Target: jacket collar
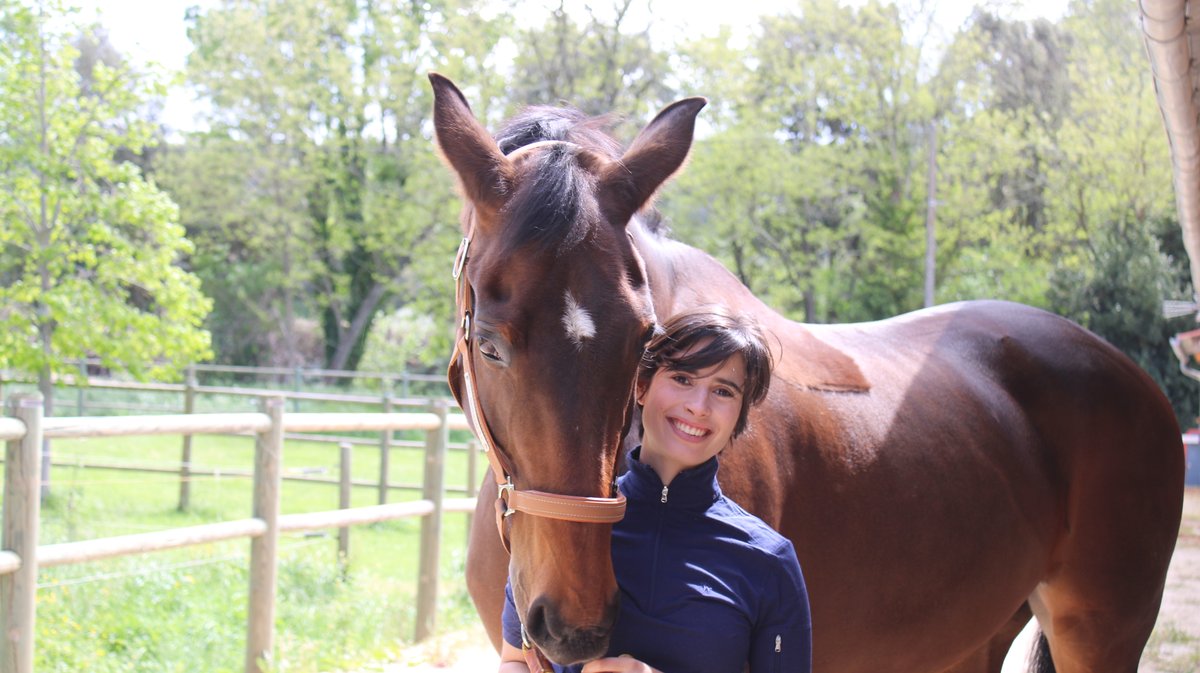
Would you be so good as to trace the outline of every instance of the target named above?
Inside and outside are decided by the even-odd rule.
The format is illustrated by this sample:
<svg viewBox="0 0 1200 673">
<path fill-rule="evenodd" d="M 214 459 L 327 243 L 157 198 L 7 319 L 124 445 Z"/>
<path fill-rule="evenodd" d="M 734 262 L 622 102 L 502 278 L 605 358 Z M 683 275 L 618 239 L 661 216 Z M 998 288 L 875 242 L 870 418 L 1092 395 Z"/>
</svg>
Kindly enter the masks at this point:
<svg viewBox="0 0 1200 673">
<path fill-rule="evenodd" d="M 672 481 L 668 489 L 666 507 L 704 511 L 722 495 L 717 478 L 718 460 L 715 456 L 702 464 L 680 472 Z M 628 471 L 618 479 L 619 490 L 632 501 L 647 502 L 661 504 L 664 485 L 655 471 L 639 459 L 641 447 L 633 448 L 627 458 Z"/>
</svg>

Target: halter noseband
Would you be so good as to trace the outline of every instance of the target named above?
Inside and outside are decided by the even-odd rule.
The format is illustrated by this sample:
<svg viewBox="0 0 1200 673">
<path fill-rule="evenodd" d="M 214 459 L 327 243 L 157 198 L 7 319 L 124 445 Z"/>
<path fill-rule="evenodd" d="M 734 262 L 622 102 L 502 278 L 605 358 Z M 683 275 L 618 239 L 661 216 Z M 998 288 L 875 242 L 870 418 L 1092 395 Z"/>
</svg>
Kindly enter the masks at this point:
<svg viewBox="0 0 1200 673">
<path fill-rule="evenodd" d="M 474 296 L 466 271 L 471 240 L 474 230 L 474 226 L 461 243 L 453 266 L 453 276 L 456 282 L 456 301 L 461 317 L 449 375 L 453 377 L 452 369 L 455 358 L 461 358 L 462 388 L 465 398 L 464 411 L 478 439 L 483 445 L 499 490 L 495 505 L 498 530 L 505 549 L 509 552 L 510 544 L 504 520 L 519 511 L 533 516 L 582 523 L 615 523 L 623 518 L 626 507 L 626 497 L 614 488 L 615 497 L 588 497 L 557 494 L 534 490 L 520 490 L 513 484 L 511 461 L 494 439 L 479 402 L 474 368 L 471 356 L 471 337 Z"/>
</svg>

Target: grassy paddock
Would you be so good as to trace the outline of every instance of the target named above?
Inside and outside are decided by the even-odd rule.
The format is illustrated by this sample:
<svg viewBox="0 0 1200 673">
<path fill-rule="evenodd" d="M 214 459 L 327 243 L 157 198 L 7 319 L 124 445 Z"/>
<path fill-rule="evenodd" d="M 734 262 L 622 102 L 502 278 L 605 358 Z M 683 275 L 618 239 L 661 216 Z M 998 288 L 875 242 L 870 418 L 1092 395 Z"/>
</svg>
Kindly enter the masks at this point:
<svg viewBox="0 0 1200 673">
<path fill-rule="evenodd" d="M 43 569 L 39 577 L 35 668 L 40 671 L 148 672 L 173 671 L 241 672 L 244 658 L 250 541 L 246 539 L 150 554 Z M 349 559 L 343 572 L 337 558 L 337 532 L 283 535 L 280 542 L 275 671 L 336 671 L 387 658 L 411 641 L 414 618 L 420 519 L 406 519 L 351 528 Z M 248 518 L 251 514 L 252 479 L 227 476 L 194 478 L 189 512 L 177 512 L 179 479 L 172 475 L 58 466 L 51 472 L 51 494 L 42 508 L 41 544 L 47 544 Z M 144 437 L 55 440 L 54 459 L 177 466 L 182 442 L 177 435 Z M 442 629 L 459 629 L 475 619 L 462 582 L 466 516 L 450 513 L 445 517 L 438 622 Z M 230 470 L 250 470 L 253 464 L 253 438 L 197 435 L 193 439 L 193 464 Z M 284 449 L 284 472 L 324 470 L 327 477 L 337 478 L 339 453 L 335 444 L 288 441 Z M 338 501 L 337 486 L 284 481 L 282 514 L 335 509 Z M 420 450 L 392 449 L 391 482 L 420 483 L 424 456 Z M 355 478 L 377 481 L 379 452 L 374 446 L 355 446 L 352 465 Z M 466 455 L 451 451 L 446 471 L 447 484 L 458 488 L 466 482 Z M 355 488 L 352 495 L 353 506 L 376 504 L 378 496 L 374 488 Z M 392 491 L 389 501 L 417 499 L 416 491 Z"/>
</svg>

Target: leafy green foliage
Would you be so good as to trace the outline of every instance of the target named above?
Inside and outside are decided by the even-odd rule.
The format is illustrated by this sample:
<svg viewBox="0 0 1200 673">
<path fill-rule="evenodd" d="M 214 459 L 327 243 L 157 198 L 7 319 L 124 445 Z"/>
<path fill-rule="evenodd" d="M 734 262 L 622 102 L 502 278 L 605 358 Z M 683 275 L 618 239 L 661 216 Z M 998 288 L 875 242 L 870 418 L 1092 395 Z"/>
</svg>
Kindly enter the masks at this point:
<svg viewBox="0 0 1200 673">
<path fill-rule="evenodd" d="M 855 10 L 828 0 L 806 0 L 794 14 L 765 18 L 760 36 L 748 54 L 735 54 L 723 45 L 724 35 L 690 44 L 685 53 L 686 66 L 702 78 L 711 77 L 726 100 L 717 110 L 718 133 L 698 142 L 694 162 L 678 183 L 682 197 L 668 196 L 663 205 L 685 239 L 724 241 L 716 251 L 746 283 L 786 312 L 814 323 L 887 317 L 920 306 L 923 198 L 912 170 L 919 164 L 925 138 L 911 130 L 928 116 L 929 101 L 915 79 L 919 52 L 905 41 L 897 7 L 873 2 Z"/>
<path fill-rule="evenodd" d="M 429 345 L 442 331 L 431 316 L 417 313 L 410 307 L 405 307 L 394 313 L 381 317 L 375 321 L 368 336 L 364 355 L 361 365 L 363 370 L 376 372 L 417 371 L 439 369 L 440 357 L 434 360 L 429 359 Z"/>
<path fill-rule="evenodd" d="M 564 102 L 591 115 L 607 115 L 612 113 L 624 119 L 650 114 L 668 101 L 673 92 L 666 83 L 670 79 L 671 71 L 667 52 L 655 48 L 651 41 L 650 26 L 633 26 L 629 14 L 637 0 L 620 0 L 611 3 L 612 17 L 607 17 L 589 6 L 587 21 L 582 25 L 567 11 L 565 1 L 551 12 L 542 26 L 519 34 L 519 46 L 513 67 L 515 77 L 508 95 L 513 105 L 539 104 L 556 105 Z"/>
<path fill-rule="evenodd" d="M 1155 282 L 1156 301 L 1144 284 L 1173 275 L 1184 255 L 1167 240 L 1174 219 L 1166 145 L 1133 7 L 1122 0 L 1078 0 L 1062 20 L 1015 21 L 979 8 L 935 59 L 927 49 L 922 6 L 879 0 L 847 6 L 833 0 L 805 0 L 780 15 L 763 17 L 744 44 L 729 31 L 671 46 L 635 21 L 641 0 L 624 0 L 571 12 L 566 2 L 530 21 L 515 21 L 524 4 L 482 6 L 475 0 L 439 0 L 432 3 L 250 0 L 191 11 L 188 84 L 209 103 L 205 129 L 157 156 L 139 150 L 152 134 L 134 103 L 160 90 L 152 80 L 133 76 L 101 41 L 81 40 L 83 84 L 50 82 L 47 101 L 75 100 L 83 117 L 100 110 L 96 136 L 75 150 L 79 157 L 130 157 L 150 166 L 182 208 L 178 216 L 131 164 L 85 169 L 64 165 L 5 175 L 12 192 L 33 194 L 42 176 L 67 179 L 48 194 L 70 226 L 26 256 L 41 207 L 1 204 L 5 300 L 24 309 L 0 308 L 0 353 L 15 353 L 15 343 L 38 345 L 54 330 L 63 357 L 97 351 L 95 332 L 159 331 L 155 338 L 124 339 L 110 349 L 112 361 L 169 360 L 162 343 L 194 354 L 196 342 L 153 325 L 145 313 L 194 323 L 207 307 L 196 293 L 196 278 L 217 306 L 209 321 L 221 360 L 240 363 L 399 366 L 401 361 L 431 366 L 450 351 L 452 288 L 446 270 L 459 238 L 452 179 L 437 159 L 429 133 L 428 69 L 456 78 L 489 128 L 523 104 L 567 101 L 591 113 L 617 112 L 625 138 L 664 102 L 682 94 L 708 95 L 690 165 L 659 202 L 679 238 L 711 252 L 764 300 L 790 316 L 816 323 L 885 318 L 922 305 L 926 218 L 936 229 L 936 301 L 1002 297 L 1057 310 L 1104 333 L 1102 312 L 1118 305 L 1148 317 L 1160 299 L 1188 297 L 1189 287 Z M 403 310 L 445 327 L 398 349 L 378 340 L 390 330 L 376 319 Z M 13 67 L 10 115 L 25 138 L 36 131 L 16 110 L 36 109 L 35 62 Z M 1156 325 L 1146 324 L 1149 341 L 1132 347 L 1164 383 L 1174 364 Z M 1154 256 L 1141 279 L 1096 276 L 1124 247 Z M 5 58 L 17 64 L 19 25 L 36 25 L 36 12 L 7 0 Z M 95 176 L 96 192 L 120 198 L 123 206 L 75 205 L 76 175 Z M 179 219 L 195 249 L 167 227 L 148 234 L 144 220 Z M 68 314 L 84 306 L 103 319 L 71 323 Z M 64 72 L 71 46 L 64 43 L 50 72 Z M 42 266 L 55 283 L 39 305 Z M 23 360 L 36 369 L 48 356 L 28 348 Z M 175 271 L 137 274 L 151 260 Z M 185 275 L 173 260 L 183 256 L 194 276 Z M 51 135 L 66 142 L 73 130 L 65 126 Z M 931 155 L 936 181 L 926 178 Z"/>
<path fill-rule="evenodd" d="M 195 263 L 209 293 L 220 298 L 213 323 L 224 360 L 257 364 L 323 364 L 332 368 L 357 368 L 374 316 L 435 294 L 443 299 L 449 286 L 446 271 L 459 237 L 454 221 L 458 206 L 450 177 L 438 162 L 425 124 L 432 101 L 425 72 L 436 67 L 480 85 L 500 81 L 486 70 L 485 59 L 498 40 L 504 19 L 478 20 L 475 3 L 450 0 L 432 3 L 261 0 L 227 4 L 191 14 L 190 36 L 195 47 L 188 66 L 188 80 L 212 105 L 209 132 L 192 136 L 164 165 L 170 189 L 183 206 L 183 219 L 201 249 Z M 424 303 L 440 307 L 437 315 L 449 318 L 445 301 Z M 435 276 L 427 268 L 427 257 L 441 261 Z M 246 271 L 231 276 L 230 264 Z"/>
<path fill-rule="evenodd" d="M 1155 378 L 1171 398 L 1182 424 L 1192 425 L 1197 409 L 1195 382 L 1184 379 L 1166 344 L 1168 336 L 1187 327 L 1163 320 L 1159 312 L 1163 299 L 1192 296 L 1174 203 L 1170 193 L 1171 177 L 1166 138 L 1145 63 L 1130 57 L 1143 51 L 1136 31 L 1136 9 L 1115 0 L 1096 0 L 1079 4 L 1063 24 L 1070 39 L 1071 115 L 1064 120 L 1056 138 L 1063 159 L 1048 170 L 1049 190 L 1057 197 L 1049 201 L 1051 250 L 1057 255 L 1052 276 L 1051 306 L 1103 336 L 1134 359 Z"/>
<path fill-rule="evenodd" d="M 211 304 L 201 293 L 198 279 L 180 265 L 180 258 L 191 251 L 172 200 L 144 177 L 137 165 L 118 156 L 139 153 L 152 142 L 154 127 L 139 117 L 141 104 L 163 91 L 157 80 L 122 64 L 112 68 L 101 61 L 92 63 L 86 77 L 74 67 L 78 51 L 70 42 L 74 24 L 53 21 L 64 12 L 56 2 L 36 8 L 8 0 L 0 4 L 0 124 L 0 191 L 7 196 L 0 202 L 0 366 L 47 377 L 74 367 L 66 361 L 95 355 L 108 367 L 141 376 L 166 374 L 209 355 L 209 334 L 199 327 Z"/>
<path fill-rule="evenodd" d="M 1186 296 L 1188 268 L 1182 255 L 1182 241 L 1173 233 L 1179 229 L 1176 221 L 1167 219 L 1147 228 L 1128 222 L 1105 223 L 1090 238 L 1088 265 L 1072 269 L 1059 267 L 1053 274 L 1049 297 L 1051 310 L 1070 316 L 1107 340 L 1131 358 L 1157 381 L 1171 399 L 1181 426 L 1189 427 L 1195 424 L 1200 405 L 1200 393 L 1195 382 L 1182 374 L 1175 358 L 1164 356 L 1164 345 L 1179 329 L 1179 325 L 1163 318 L 1160 312 L 1162 298 Z M 1160 247 L 1165 239 L 1177 246 L 1170 255 Z"/>
</svg>

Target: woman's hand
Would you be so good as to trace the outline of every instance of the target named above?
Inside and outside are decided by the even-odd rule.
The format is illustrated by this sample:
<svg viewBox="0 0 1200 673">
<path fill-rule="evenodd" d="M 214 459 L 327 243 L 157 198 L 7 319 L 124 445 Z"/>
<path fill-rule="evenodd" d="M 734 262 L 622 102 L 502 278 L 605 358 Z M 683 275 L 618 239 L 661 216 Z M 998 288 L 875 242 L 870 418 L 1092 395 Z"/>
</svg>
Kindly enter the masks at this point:
<svg viewBox="0 0 1200 673">
<path fill-rule="evenodd" d="M 598 659 L 585 664 L 580 673 L 662 673 L 648 665 L 639 661 L 628 655 L 623 655 L 619 657 Z"/>
</svg>

